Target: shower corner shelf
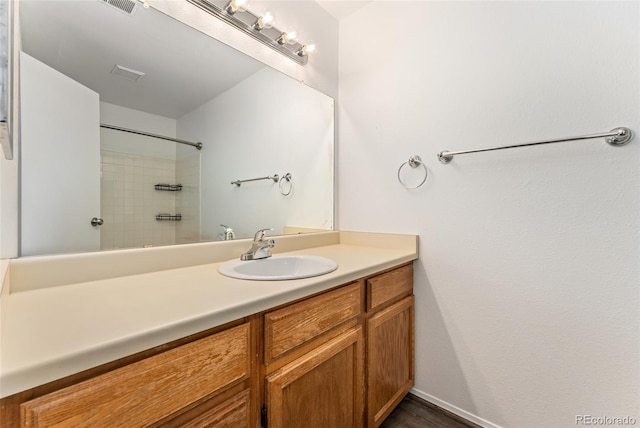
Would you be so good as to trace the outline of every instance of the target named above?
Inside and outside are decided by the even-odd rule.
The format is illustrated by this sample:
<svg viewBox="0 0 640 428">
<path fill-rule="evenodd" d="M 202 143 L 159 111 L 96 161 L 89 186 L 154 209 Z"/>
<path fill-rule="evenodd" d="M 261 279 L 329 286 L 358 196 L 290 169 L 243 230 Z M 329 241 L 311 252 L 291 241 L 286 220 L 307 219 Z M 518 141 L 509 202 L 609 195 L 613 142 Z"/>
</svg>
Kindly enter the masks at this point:
<svg viewBox="0 0 640 428">
<path fill-rule="evenodd" d="M 181 214 L 172 215 L 170 214 L 157 214 L 155 217 L 157 221 L 181 221 L 182 217 Z"/>
<path fill-rule="evenodd" d="M 174 184 L 176 185 L 160 183 L 154 186 L 155 190 L 168 191 L 181 191 L 183 186 L 181 185 L 183 184 Z"/>
</svg>

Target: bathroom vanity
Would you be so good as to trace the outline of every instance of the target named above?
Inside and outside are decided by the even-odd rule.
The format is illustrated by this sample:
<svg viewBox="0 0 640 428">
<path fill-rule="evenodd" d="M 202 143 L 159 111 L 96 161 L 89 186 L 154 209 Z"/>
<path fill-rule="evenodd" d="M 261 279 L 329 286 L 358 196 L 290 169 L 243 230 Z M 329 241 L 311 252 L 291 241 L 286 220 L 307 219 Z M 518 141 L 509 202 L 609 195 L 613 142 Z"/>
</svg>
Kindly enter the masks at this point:
<svg viewBox="0 0 640 428">
<path fill-rule="evenodd" d="M 215 272 L 221 261 L 228 260 L 227 252 L 246 247 L 247 241 L 194 245 L 216 249 L 213 262 L 68 284 L 24 290 L 22 282 L 34 274 L 33 266 L 18 266 L 5 282 L 2 299 L 2 350 L 0 420 L 2 427 L 67 425 L 82 426 L 174 426 L 259 427 L 331 426 L 378 427 L 413 385 L 413 262 L 417 257 L 417 236 L 335 232 L 277 238 L 277 248 L 292 254 L 311 254 L 332 258 L 340 266 L 333 272 L 319 277 L 287 281 L 252 281 L 227 278 Z M 75 295 L 86 300 L 83 305 L 67 306 L 65 314 L 34 314 L 33 325 L 21 325 L 18 312 L 30 304 L 35 310 L 45 298 L 52 308 Z M 105 308 L 114 310 L 110 330 L 101 324 L 109 321 Z M 35 262 L 70 263 L 57 257 Z M 73 331 L 62 331 L 73 322 L 83 324 Z M 115 257 L 119 254 L 99 253 L 92 258 Z M 110 301 L 107 290 L 120 295 Z M 145 258 L 144 250 L 130 250 Z M 179 247 L 163 250 L 174 253 Z M 38 325 L 49 317 L 52 322 Z"/>
</svg>

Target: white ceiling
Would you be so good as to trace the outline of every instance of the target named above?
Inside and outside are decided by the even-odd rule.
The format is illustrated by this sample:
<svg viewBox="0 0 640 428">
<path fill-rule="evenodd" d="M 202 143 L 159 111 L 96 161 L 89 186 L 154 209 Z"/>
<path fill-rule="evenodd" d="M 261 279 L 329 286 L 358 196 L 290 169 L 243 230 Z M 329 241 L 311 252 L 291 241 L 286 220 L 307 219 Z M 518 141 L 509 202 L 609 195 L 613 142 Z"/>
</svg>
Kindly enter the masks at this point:
<svg viewBox="0 0 640 428">
<path fill-rule="evenodd" d="M 372 0 L 316 0 L 318 4 L 338 20 L 340 20 L 353 13 L 363 7 L 372 2 Z"/>
<path fill-rule="evenodd" d="M 66 1 L 32 0 L 21 3 L 20 11 L 23 51 L 99 93 L 102 101 L 176 119 L 220 94 L 263 67 L 263 64 L 155 10 L 138 7 L 134 15 L 130 16 L 100 1 Z M 109 74 L 115 64 L 146 73 L 137 83 Z"/>
</svg>

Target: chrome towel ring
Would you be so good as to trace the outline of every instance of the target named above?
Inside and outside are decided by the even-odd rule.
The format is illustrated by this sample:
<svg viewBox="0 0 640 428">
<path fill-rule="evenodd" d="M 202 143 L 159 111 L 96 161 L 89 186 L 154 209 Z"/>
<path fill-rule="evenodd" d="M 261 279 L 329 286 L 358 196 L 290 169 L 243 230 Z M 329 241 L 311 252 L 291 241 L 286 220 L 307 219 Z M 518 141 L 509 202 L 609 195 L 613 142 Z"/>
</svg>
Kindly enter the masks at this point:
<svg viewBox="0 0 640 428">
<path fill-rule="evenodd" d="M 407 189 L 416 189 L 424 184 L 426 180 L 428 175 L 428 171 L 426 166 L 422 160 L 419 155 L 413 155 L 405 162 L 399 167 L 397 174 L 398 181 Z M 408 164 L 412 168 L 416 168 L 422 166 L 424 170 L 424 176 L 421 182 L 414 186 L 409 186 L 402 180 L 401 176 L 401 172 L 403 167 Z"/>
<path fill-rule="evenodd" d="M 279 188 L 280 192 L 283 196 L 287 196 L 291 194 L 292 188 L 293 188 L 292 177 L 291 173 L 287 173 L 279 179 Z M 284 189 L 287 185 L 283 186 L 285 180 L 288 184 L 288 189 L 286 192 Z"/>
</svg>

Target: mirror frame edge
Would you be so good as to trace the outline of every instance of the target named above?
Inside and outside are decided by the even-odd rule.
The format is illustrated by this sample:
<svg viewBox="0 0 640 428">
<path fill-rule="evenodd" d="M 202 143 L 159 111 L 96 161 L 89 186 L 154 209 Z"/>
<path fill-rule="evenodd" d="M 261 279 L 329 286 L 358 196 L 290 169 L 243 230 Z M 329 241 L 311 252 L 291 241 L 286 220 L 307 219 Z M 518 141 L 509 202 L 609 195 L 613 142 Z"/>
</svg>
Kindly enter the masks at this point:
<svg viewBox="0 0 640 428">
<path fill-rule="evenodd" d="M 2 143 L 2 149 L 3 153 L 0 159 L 0 259 L 14 258 L 19 256 L 19 167 L 20 153 L 19 146 L 20 136 L 19 89 L 19 63 L 18 58 L 21 45 L 19 29 L 19 0 L 6 0 L 7 6 L 7 122 L 6 138 Z"/>
<path fill-rule="evenodd" d="M 14 100 L 17 89 L 17 78 L 18 74 L 17 63 L 17 52 L 15 40 L 18 33 L 14 30 L 19 6 L 18 2 L 10 1 L 5 1 L 6 7 L 4 12 L 6 23 L 5 46 L 0 47 L 6 54 L 7 63 L 4 72 L 6 73 L 5 86 L 5 107 L 6 121 L 0 124 L 2 128 L 0 131 L 0 140 L 5 160 L 14 160 L 15 143 L 14 134 L 15 123 L 14 119 L 18 117 Z"/>
</svg>

